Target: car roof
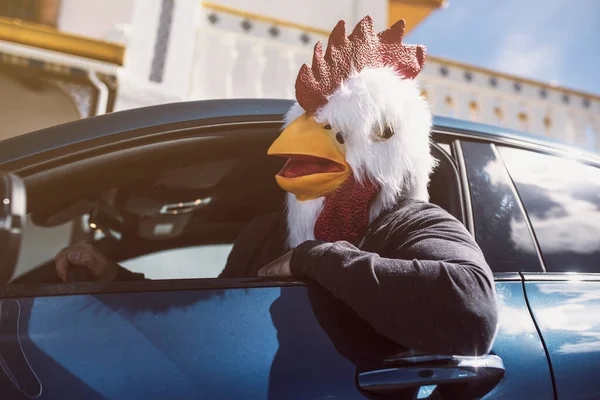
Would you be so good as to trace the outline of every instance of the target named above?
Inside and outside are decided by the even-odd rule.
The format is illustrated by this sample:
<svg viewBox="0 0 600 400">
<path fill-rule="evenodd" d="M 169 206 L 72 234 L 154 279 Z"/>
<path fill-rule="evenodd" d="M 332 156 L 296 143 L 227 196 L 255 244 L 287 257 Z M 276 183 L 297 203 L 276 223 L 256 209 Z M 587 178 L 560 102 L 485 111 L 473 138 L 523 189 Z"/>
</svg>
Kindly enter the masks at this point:
<svg viewBox="0 0 600 400">
<path fill-rule="evenodd" d="M 253 121 L 281 119 L 294 100 L 278 99 L 219 99 L 164 104 L 115 112 L 50 127 L 0 141 L 0 165 L 65 146 L 84 142 L 89 140 L 107 138 L 127 132 L 153 127 L 187 124 L 192 124 L 196 121 L 212 122 Z M 499 127 L 450 118 L 436 116 L 433 121 L 435 130 L 442 130 L 465 134 L 491 140 L 510 139 L 550 147 L 569 152 L 575 152 L 583 157 L 595 159 L 597 155 L 545 138 Z"/>
</svg>

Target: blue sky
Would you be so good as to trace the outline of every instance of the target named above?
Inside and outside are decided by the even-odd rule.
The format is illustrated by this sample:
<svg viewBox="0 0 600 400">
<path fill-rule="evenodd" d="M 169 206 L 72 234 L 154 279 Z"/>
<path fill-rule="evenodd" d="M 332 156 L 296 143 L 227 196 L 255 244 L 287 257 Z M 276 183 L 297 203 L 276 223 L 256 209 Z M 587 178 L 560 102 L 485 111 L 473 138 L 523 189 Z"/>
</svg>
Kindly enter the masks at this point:
<svg viewBox="0 0 600 400">
<path fill-rule="evenodd" d="M 457 60 L 466 63 L 528 78 L 549 82 L 600 95 L 600 0 L 450 0 L 447 8 L 436 11 L 406 36 L 405 43 L 426 45 L 429 54 Z"/>
</svg>

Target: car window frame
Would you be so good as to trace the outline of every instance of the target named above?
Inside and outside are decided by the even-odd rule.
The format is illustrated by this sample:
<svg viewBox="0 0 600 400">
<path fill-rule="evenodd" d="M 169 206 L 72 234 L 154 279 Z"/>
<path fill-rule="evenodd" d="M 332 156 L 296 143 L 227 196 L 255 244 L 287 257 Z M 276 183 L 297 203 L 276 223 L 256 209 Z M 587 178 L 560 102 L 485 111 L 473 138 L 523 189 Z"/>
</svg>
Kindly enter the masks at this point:
<svg viewBox="0 0 600 400">
<path fill-rule="evenodd" d="M 108 283 L 90 282 L 31 284 L 12 284 L 0 289 L 0 299 L 26 296 L 30 297 L 64 295 L 135 292 L 149 292 L 171 290 L 197 290 L 243 288 L 295 286 L 306 286 L 309 282 L 296 278 L 250 277 L 252 278 L 208 278 L 151 280 L 132 282 L 112 282 Z M 202 127 L 200 134 L 198 127 L 187 127 L 180 130 L 171 130 L 135 140 L 127 138 L 122 142 L 118 142 L 103 146 L 99 149 L 91 148 L 86 151 L 79 151 L 63 157 L 54 158 L 42 164 L 36 164 L 21 171 L 27 177 L 31 177 L 58 167 L 63 167 L 99 151 L 105 154 L 113 154 L 117 149 L 124 150 L 139 148 L 140 144 L 167 143 L 194 135 L 195 136 L 209 136 L 213 133 L 215 128 L 219 130 L 224 128 L 231 129 L 241 123 L 224 123 L 217 126 Z M 447 155 L 451 163 L 456 179 L 463 215 L 467 215 L 464 206 L 464 185 L 460 175 L 460 167 L 455 154 L 448 154 L 446 149 L 439 145 L 440 150 Z M 254 128 L 258 125 L 273 127 L 276 121 L 268 121 L 258 122 L 254 121 L 248 124 L 242 123 L 245 128 Z M 445 140 L 446 136 L 432 138 L 432 143 L 438 143 L 441 139 L 452 148 L 453 143 Z"/>
<path fill-rule="evenodd" d="M 452 167 L 452 174 L 454 175 L 456 186 L 457 184 L 456 191 L 461 210 L 461 216 L 457 219 L 466 226 L 468 227 L 470 219 L 467 207 L 468 199 L 465 195 L 464 183 L 462 177 L 459 154 L 455 148 L 455 140 L 444 135 L 433 133 L 431 141 L 433 145 L 437 146 L 439 151 L 446 155 Z"/>
</svg>

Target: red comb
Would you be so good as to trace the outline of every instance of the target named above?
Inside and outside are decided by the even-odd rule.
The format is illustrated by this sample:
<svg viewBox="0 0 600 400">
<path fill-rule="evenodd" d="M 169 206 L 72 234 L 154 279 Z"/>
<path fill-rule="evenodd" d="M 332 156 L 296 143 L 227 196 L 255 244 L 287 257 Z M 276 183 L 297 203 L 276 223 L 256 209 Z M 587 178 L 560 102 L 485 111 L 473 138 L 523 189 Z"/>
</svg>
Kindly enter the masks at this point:
<svg viewBox="0 0 600 400">
<path fill-rule="evenodd" d="M 401 43 L 405 29 L 405 20 L 400 20 L 385 31 L 375 34 L 373 28 L 373 22 L 371 16 L 366 16 L 356 26 L 351 34 L 346 38 L 345 21 L 340 21 L 330 34 L 326 51 L 324 56 L 320 40 L 315 46 L 312 63 L 312 68 L 305 64 L 301 68 L 296 81 L 296 98 L 298 102 L 307 113 L 314 113 L 320 107 L 326 104 L 330 95 L 339 87 L 343 80 L 348 79 L 352 71 L 358 72 L 367 67 L 374 68 L 388 66 L 394 68 L 399 75 L 407 79 L 414 79 L 424 66 L 426 50 L 424 46 L 405 45 Z"/>
</svg>

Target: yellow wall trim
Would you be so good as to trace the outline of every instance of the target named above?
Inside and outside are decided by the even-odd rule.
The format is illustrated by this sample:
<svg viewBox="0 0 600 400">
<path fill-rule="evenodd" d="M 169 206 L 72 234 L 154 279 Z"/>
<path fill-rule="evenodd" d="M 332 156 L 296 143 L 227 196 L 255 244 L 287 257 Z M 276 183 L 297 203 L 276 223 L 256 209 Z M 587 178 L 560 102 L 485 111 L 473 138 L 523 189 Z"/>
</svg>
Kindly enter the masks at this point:
<svg viewBox="0 0 600 400">
<path fill-rule="evenodd" d="M 388 21 L 390 26 L 400 19 L 405 19 L 407 24 L 406 33 L 416 25 L 433 10 L 444 6 L 448 0 L 390 0 L 389 9 L 389 17 Z M 256 21 L 259 21 L 279 26 L 297 29 L 306 32 L 329 37 L 330 31 L 310 26 L 299 24 L 286 20 L 279 19 L 249 12 L 215 3 L 208 1 L 201 1 L 201 5 L 207 9 L 222 12 Z"/>
<path fill-rule="evenodd" d="M 447 0 L 389 0 L 390 2 L 401 3 L 408 5 L 418 5 L 426 7 L 440 8 L 445 6 L 449 3 L 448 2 Z"/>
<path fill-rule="evenodd" d="M 408 33 L 413 29 L 432 12 L 437 9 L 443 7 L 447 4 L 447 0 L 389 0 L 388 7 L 388 25 L 390 26 L 399 20 L 404 19 L 406 23 L 406 32 Z"/>
<path fill-rule="evenodd" d="M 295 23 L 258 14 L 252 13 L 210 2 L 202 1 L 202 6 L 207 9 L 223 12 L 256 21 L 259 21 L 279 26 L 297 29 L 306 32 L 325 36 L 329 37 L 330 31 Z"/>
<path fill-rule="evenodd" d="M 11 42 L 82 57 L 114 64 L 121 66 L 123 63 L 125 48 L 121 45 L 65 33 L 59 31 L 55 29 L 36 24 L 8 18 L 0 17 L 0 40 Z"/>
<path fill-rule="evenodd" d="M 561 86 L 553 86 L 548 83 L 531 79 L 508 74 L 485 68 L 462 63 L 457 61 L 441 57 L 428 55 L 427 57 L 427 61 L 460 68 L 464 70 L 472 71 L 513 81 L 537 86 L 552 90 L 560 91 L 564 93 L 583 97 L 600 101 L 600 95 L 585 92 Z"/>
</svg>

